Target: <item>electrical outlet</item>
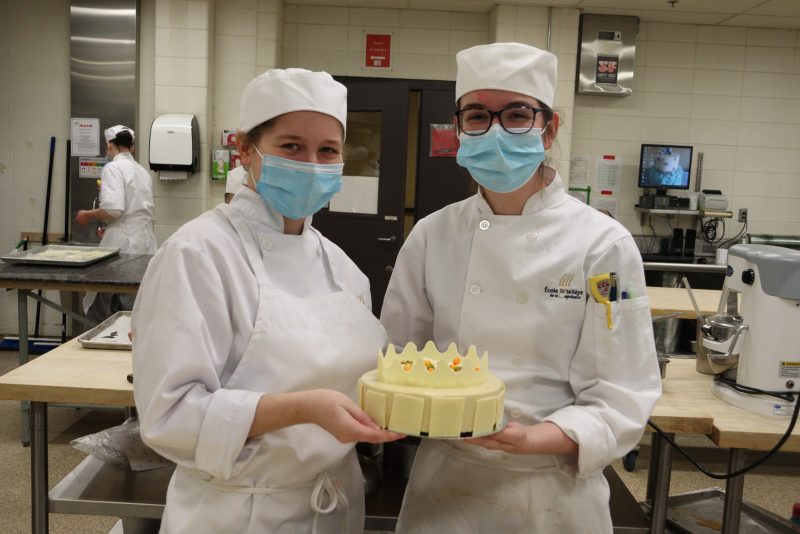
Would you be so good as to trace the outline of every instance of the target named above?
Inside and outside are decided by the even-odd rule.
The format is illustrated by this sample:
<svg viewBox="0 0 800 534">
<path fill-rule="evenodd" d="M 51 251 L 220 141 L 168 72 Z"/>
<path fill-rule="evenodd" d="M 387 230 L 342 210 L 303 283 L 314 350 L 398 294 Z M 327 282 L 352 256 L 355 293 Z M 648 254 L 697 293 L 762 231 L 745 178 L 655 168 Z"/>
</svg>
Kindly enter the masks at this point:
<svg viewBox="0 0 800 534">
<path fill-rule="evenodd" d="M 738 222 L 741 223 L 747 223 L 748 213 L 748 209 L 746 208 L 739 208 L 738 213 Z"/>
</svg>

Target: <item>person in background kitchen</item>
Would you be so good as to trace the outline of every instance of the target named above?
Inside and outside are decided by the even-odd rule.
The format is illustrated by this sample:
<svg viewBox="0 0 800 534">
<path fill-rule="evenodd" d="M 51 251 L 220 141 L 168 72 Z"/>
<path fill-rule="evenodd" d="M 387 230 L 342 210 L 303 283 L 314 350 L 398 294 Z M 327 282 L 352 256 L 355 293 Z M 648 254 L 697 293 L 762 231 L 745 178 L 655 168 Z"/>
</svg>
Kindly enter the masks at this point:
<svg viewBox="0 0 800 534">
<path fill-rule="evenodd" d="M 154 213 L 153 185 L 151 174 L 133 158 L 135 135 L 134 130 L 122 125 L 118 125 L 104 130 L 104 136 L 107 143 L 106 152 L 111 161 L 102 168 L 99 207 L 95 209 L 77 211 L 75 223 L 86 225 L 98 220 L 107 224 L 100 242 L 100 247 L 118 247 L 123 254 L 153 254 L 158 250 L 153 227 Z M 134 295 L 89 292 L 84 296 L 83 305 L 87 318 L 98 323 L 120 310 L 129 310 L 133 307 Z"/>
<path fill-rule="evenodd" d="M 224 199 L 225 203 L 230 203 L 233 197 L 238 190 L 246 185 L 247 178 L 248 176 L 246 167 L 242 166 L 238 166 L 228 172 L 226 179 L 226 183 Z"/>
<path fill-rule="evenodd" d="M 398 256 L 383 305 L 381 319 L 393 344 L 435 342 L 441 350 L 453 341 L 463 350 L 472 345 L 489 353 L 492 371 L 506 384 L 505 416 L 509 424 L 492 435 L 461 440 L 423 440 L 414 462 L 399 519 L 397 532 L 583 532 L 612 533 L 609 505 L 609 488 L 601 469 L 636 446 L 661 388 L 641 257 L 629 232 L 615 221 L 566 194 L 559 172 L 543 162 L 558 133 L 558 114 L 552 111 L 557 75 L 556 58 L 552 53 L 518 43 L 497 43 L 465 49 L 457 54 L 456 114 L 460 143 L 457 159 L 479 185 L 478 194 L 433 213 L 416 224 Z M 611 326 L 604 306 L 590 296 L 588 278 L 614 271 L 628 298 L 611 303 Z"/>
<path fill-rule="evenodd" d="M 312 216 L 341 188 L 347 89 L 326 73 L 295 69 L 265 71 L 247 85 L 242 94 L 238 149 L 248 173 L 247 183 L 228 204 L 223 203 L 186 224 L 165 242 L 146 270 L 132 316 L 135 398 L 144 442 L 178 465 L 168 489 L 161 533 L 363 532 L 364 525 L 364 484 L 354 448 L 357 441 L 377 443 L 401 437 L 379 428 L 354 402 L 358 377 L 375 366 L 375 358 L 387 339 L 385 330 L 371 312 L 368 279 L 342 251 L 311 226 Z"/>
</svg>

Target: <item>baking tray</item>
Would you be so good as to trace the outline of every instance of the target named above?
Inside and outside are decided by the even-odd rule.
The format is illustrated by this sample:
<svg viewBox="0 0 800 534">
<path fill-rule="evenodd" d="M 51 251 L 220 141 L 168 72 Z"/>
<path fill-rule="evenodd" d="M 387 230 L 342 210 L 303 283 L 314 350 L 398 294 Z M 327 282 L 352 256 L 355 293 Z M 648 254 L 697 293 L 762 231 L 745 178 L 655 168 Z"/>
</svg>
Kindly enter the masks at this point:
<svg viewBox="0 0 800 534">
<path fill-rule="evenodd" d="M 80 246 L 70 245 L 46 245 L 27 250 L 14 252 L 1 257 L 4 262 L 13 263 L 60 266 L 86 266 L 116 255 L 120 252 L 120 248 L 110 247 Z"/>
<path fill-rule="evenodd" d="M 131 329 L 131 311 L 119 311 L 105 320 L 95 327 L 79 336 L 78 341 L 84 348 L 101 349 L 131 350 L 131 342 L 127 335 Z"/>
<path fill-rule="evenodd" d="M 719 488 L 710 488 L 703 490 L 695 491 L 673 496 L 668 499 L 667 521 L 670 526 L 677 528 L 677 532 L 696 534 L 717 534 L 721 531 L 725 492 Z M 739 534 L 789 533 L 798 534 L 789 521 L 755 505 L 742 502 L 740 515 Z"/>
</svg>

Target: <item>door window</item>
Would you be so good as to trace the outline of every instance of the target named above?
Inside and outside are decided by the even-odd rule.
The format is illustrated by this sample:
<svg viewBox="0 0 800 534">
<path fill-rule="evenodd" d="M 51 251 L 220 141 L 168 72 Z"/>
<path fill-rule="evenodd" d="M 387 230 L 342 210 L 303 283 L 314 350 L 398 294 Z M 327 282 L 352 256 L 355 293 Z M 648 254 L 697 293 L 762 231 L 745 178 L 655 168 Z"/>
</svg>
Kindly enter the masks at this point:
<svg viewBox="0 0 800 534">
<path fill-rule="evenodd" d="M 381 112 L 373 111 L 348 111 L 346 140 L 344 147 L 344 166 L 341 191 L 332 198 L 329 208 L 330 212 L 378 214 L 378 197 L 380 176 Z"/>
</svg>

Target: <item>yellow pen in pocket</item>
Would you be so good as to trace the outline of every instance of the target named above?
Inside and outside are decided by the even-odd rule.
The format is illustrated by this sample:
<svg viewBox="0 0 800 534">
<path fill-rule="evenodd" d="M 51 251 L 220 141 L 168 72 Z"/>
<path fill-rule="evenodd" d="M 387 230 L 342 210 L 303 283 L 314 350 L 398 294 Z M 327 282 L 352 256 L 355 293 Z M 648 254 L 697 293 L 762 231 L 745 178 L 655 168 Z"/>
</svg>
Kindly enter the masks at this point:
<svg viewBox="0 0 800 534">
<path fill-rule="evenodd" d="M 592 276 L 589 279 L 589 288 L 590 292 L 597 302 L 604 304 L 606 309 L 607 323 L 609 329 L 613 329 L 611 301 L 611 297 L 612 281 L 614 277 L 614 273 L 610 272 Z"/>
</svg>

